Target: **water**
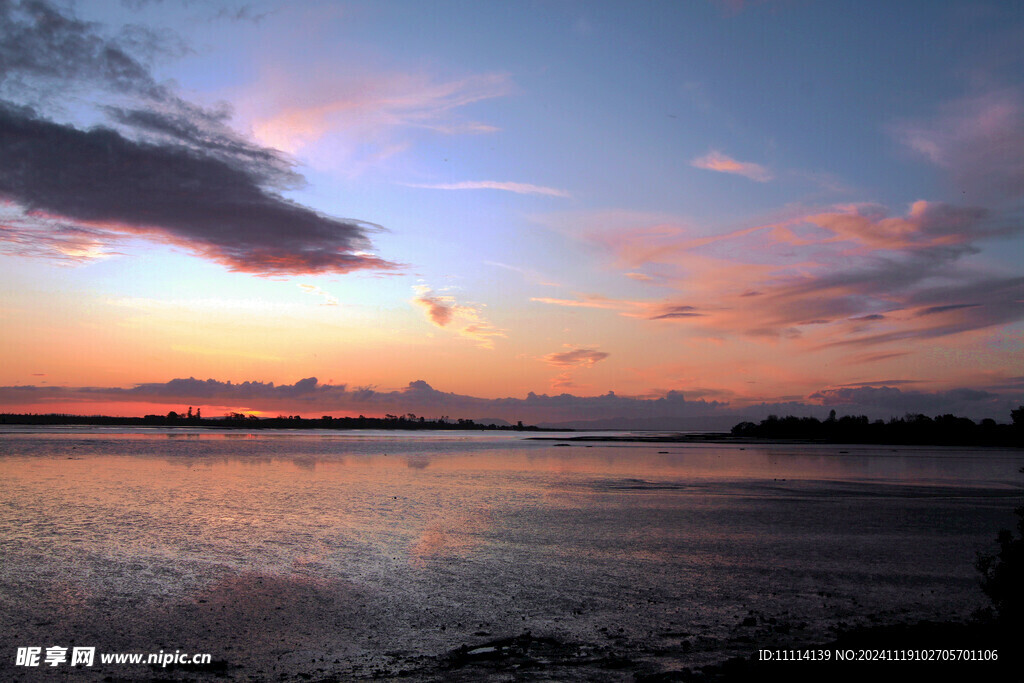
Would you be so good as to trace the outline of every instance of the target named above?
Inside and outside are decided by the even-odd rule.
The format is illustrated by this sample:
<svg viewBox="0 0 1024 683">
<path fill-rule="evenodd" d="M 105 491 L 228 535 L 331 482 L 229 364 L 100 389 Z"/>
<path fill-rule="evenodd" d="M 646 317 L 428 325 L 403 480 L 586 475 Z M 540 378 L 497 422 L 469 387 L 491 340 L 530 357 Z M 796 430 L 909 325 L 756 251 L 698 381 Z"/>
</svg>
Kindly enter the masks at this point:
<svg viewBox="0 0 1024 683">
<path fill-rule="evenodd" d="M 0 646 L 7 674 L 17 645 L 84 644 L 106 652 L 174 650 L 212 653 L 233 678 L 260 680 L 281 674 L 355 677 L 409 672 L 427 680 L 446 651 L 528 631 L 561 643 L 581 662 L 620 658 L 622 675 L 678 669 L 765 647 L 819 641 L 840 625 L 960 618 L 985 605 L 973 566 L 975 551 L 989 548 L 999 528 L 1013 525 L 1012 510 L 1024 493 L 1021 451 L 856 446 L 581 443 L 530 440 L 520 433 L 262 432 L 111 428 L 7 428 L 0 436 Z M 142 669 L 110 665 L 91 674 L 143 677 Z"/>
</svg>

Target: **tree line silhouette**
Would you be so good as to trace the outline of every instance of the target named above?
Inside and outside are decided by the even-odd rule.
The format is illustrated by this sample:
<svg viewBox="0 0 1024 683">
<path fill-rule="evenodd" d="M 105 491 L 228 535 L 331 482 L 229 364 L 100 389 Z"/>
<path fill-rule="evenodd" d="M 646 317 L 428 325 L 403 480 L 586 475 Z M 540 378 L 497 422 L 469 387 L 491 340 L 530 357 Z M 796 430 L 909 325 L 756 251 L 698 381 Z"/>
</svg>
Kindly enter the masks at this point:
<svg viewBox="0 0 1024 683">
<path fill-rule="evenodd" d="M 876 420 L 872 422 L 864 415 L 837 417 L 834 409 L 825 421 L 812 417 L 778 416 L 770 415 L 759 423 L 742 422 L 732 427 L 731 434 L 736 437 L 809 440 L 836 443 L 859 443 L 909 445 L 973 445 L 1018 446 L 1024 445 L 1024 405 L 1011 411 L 1012 424 L 999 424 L 989 417 L 976 424 L 972 419 L 946 414 L 932 418 L 922 414 L 908 414 L 901 418 L 892 418 L 888 421 Z"/>
</svg>

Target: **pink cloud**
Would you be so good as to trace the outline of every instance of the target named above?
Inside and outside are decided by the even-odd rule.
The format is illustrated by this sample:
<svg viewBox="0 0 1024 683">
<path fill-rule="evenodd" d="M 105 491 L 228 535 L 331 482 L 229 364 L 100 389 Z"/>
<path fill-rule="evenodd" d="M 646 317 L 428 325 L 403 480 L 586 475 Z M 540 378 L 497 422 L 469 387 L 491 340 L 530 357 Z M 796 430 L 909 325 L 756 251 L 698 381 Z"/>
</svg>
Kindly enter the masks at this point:
<svg viewBox="0 0 1024 683">
<path fill-rule="evenodd" d="M 430 321 L 438 327 L 453 329 L 458 335 L 474 340 L 480 348 L 494 349 L 494 339 L 507 336 L 504 330 L 497 328 L 484 318 L 481 305 L 459 304 L 453 296 L 435 294 L 431 288 L 425 285 L 417 285 L 413 287 L 416 295 L 410 303 L 422 309 Z"/>
<path fill-rule="evenodd" d="M 997 234 L 998 229 L 987 226 L 989 214 L 985 209 L 978 207 L 961 207 L 942 203 L 919 200 L 912 204 L 907 216 L 887 217 L 884 208 L 870 205 L 853 206 L 842 210 L 808 216 L 803 220 L 825 229 L 834 234 L 837 239 L 855 241 L 869 247 L 884 249 L 902 249 L 970 242 L 980 237 Z"/>
<path fill-rule="evenodd" d="M 870 346 L 956 334 L 1021 320 L 1021 278 L 992 274 L 967 264 L 980 240 L 1014 234 L 1019 228 L 980 207 L 956 206 L 939 202 L 916 201 L 901 215 L 889 215 L 884 208 L 872 205 L 843 206 L 790 218 L 782 222 L 740 229 L 718 235 L 696 236 L 692 231 L 669 222 L 617 230 L 604 228 L 593 241 L 608 249 L 623 268 L 658 267 L 659 284 L 677 291 L 661 300 L 632 301 L 591 295 L 572 299 L 537 299 L 551 304 L 614 310 L 621 315 L 703 330 L 712 335 L 738 335 L 789 340 L 811 350 L 837 344 Z"/>
<path fill-rule="evenodd" d="M 454 298 L 447 296 L 435 296 L 427 286 L 416 286 L 418 296 L 413 299 L 413 303 L 422 308 L 433 323 L 440 327 L 446 326 L 452 319 L 455 308 Z"/>
<path fill-rule="evenodd" d="M 446 135 L 491 133 L 498 130 L 493 126 L 461 116 L 459 111 L 475 102 L 510 95 L 512 87 L 507 75 L 495 73 L 479 74 L 453 80 L 440 80 L 425 74 L 340 72 L 335 69 L 314 70 L 315 76 L 296 80 L 295 76 L 272 69 L 266 72 L 258 85 L 239 99 L 244 103 L 240 116 L 249 121 L 254 136 L 262 144 L 315 161 L 316 165 L 336 167 L 351 172 L 402 151 L 410 145 L 418 131 Z"/>
<path fill-rule="evenodd" d="M 692 160 L 691 165 L 698 168 L 725 173 L 740 175 L 759 182 L 766 182 L 772 179 L 773 175 L 764 167 L 755 163 L 738 161 L 716 150 L 712 150 L 707 154 Z"/>
</svg>

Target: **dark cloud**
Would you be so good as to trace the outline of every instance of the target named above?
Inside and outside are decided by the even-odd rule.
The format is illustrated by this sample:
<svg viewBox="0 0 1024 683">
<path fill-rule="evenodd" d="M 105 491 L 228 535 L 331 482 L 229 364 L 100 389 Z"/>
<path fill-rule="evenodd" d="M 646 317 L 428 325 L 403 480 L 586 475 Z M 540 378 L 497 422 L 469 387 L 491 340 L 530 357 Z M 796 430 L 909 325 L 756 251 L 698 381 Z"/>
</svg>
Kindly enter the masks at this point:
<svg viewBox="0 0 1024 683">
<path fill-rule="evenodd" d="M 831 342 L 829 346 L 864 346 L 910 339 L 924 339 L 944 336 L 1011 323 L 1024 319 L 1024 277 L 1005 277 L 1001 278 L 978 278 L 942 287 L 933 287 L 920 290 L 906 296 L 904 304 L 911 312 L 910 317 L 917 321 L 925 321 L 921 325 Z"/>
<path fill-rule="evenodd" d="M 251 143 L 230 129 L 228 107 L 207 109 L 183 100 L 168 85 L 157 82 L 146 65 L 146 58 L 162 51 L 161 38 L 137 26 L 112 37 L 95 24 L 84 22 L 42 0 L 0 1 L 0 93 L 7 101 L 0 101 L 0 199 L 8 203 L 0 214 L 0 239 L 10 251 L 22 255 L 85 258 L 109 251 L 109 245 L 127 236 L 142 236 L 178 245 L 235 270 L 264 276 L 395 268 L 393 264 L 370 254 L 369 234 L 378 228 L 367 222 L 329 217 L 286 199 L 277 192 L 302 182 L 281 153 Z M 91 96 L 103 92 L 120 104 L 96 104 L 95 110 L 119 128 L 83 128 L 55 120 L 53 100 L 84 88 Z"/>
<path fill-rule="evenodd" d="M 228 110 L 208 111 L 183 102 L 174 107 L 163 111 L 152 109 L 128 109 L 110 106 L 100 107 L 111 119 L 129 133 L 142 134 L 143 139 L 167 145 L 181 145 L 195 152 L 218 159 L 242 169 L 256 181 L 271 187 L 285 188 L 302 184 L 302 179 L 279 152 L 250 143 L 231 131 L 226 122 L 230 114 Z"/>
<path fill-rule="evenodd" d="M 111 232 L 143 235 L 182 245 L 235 271 L 265 274 L 344 272 L 362 268 L 390 268 L 392 264 L 362 252 L 370 247 L 365 224 L 329 218 L 262 188 L 255 177 L 244 167 L 179 146 L 150 144 L 128 140 L 113 130 L 98 128 L 86 131 L 32 117 L 25 109 L 0 108 L 0 196 L 23 206 L 28 217 L 38 214 L 59 217 Z"/>
<path fill-rule="evenodd" d="M 25 103 L 62 102 L 75 92 L 102 90 L 120 96 L 130 96 L 152 102 L 187 105 L 167 84 L 158 83 L 146 63 L 159 56 L 178 55 L 189 51 L 173 32 L 158 32 L 136 25 L 127 25 L 114 35 L 97 24 L 76 19 L 72 13 L 42 0 L 0 0 L 0 92 L 4 98 Z"/>
<path fill-rule="evenodd" d="M 970 303 L 965 304 L 954 304 L 928 307 L 916 313 L 917 316 L 924 316 L 937 314 L 955 310 L 980 306 L 982 304 Z"/>
<path fill-rule="evenodd" d="M 843 338 L 825 345 L 869 345 L 916 338 L 935 338 L 1012 322 L 1024 318 L 1024 278 L 984 276 L 960 264 L 962 259 L 979 251 L 971 243 L 944 244 L 906 250 L 895 254 L 874 255 L 858 266 L 838 269 L 781 282 L 759 299 L 759 306 L 752 312 L 765 323 L 759 329 L 769 331 L 831 320 L 843 315 L 853 327 L 844 328 Z M 872 323 L 884 323 L 890 328 L 882 332 L 862 333 Z M 886 314 L 876 312 L 884 306 Z M 949 284 L 933 285 L 944 280 Z"/>
</svg>

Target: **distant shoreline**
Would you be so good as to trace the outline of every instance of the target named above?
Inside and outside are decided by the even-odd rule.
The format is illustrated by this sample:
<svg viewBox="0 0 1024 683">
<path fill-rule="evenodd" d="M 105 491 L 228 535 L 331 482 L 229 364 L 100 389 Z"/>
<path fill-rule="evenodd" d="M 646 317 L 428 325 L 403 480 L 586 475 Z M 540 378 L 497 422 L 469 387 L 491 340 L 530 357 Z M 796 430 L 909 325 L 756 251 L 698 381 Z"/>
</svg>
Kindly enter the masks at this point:
<svg viewBox="0 0 1024 683">
<path fill-rule="evenodd" d="M 944 415 L 933 418 L 922 415 L 908 415 L 902 418 L 869 422 L 866 416 L 845 416 L 836 420 L 834 413 L 827 419 L 770 416 L 759 423 L 740 422 L 728 432 L 705 432 L 693 433 L 658 430 L 646 434 L 627 429 L 607 431 L 633 432 L 619 435 L 581 435 L 569 437 L 528 437 L 537 440 L 552 440 L 564 442 L 703 443 L 750 444 L 766 443 L 984 447 L 1024 448 L 1024 407 L 1012 411 L 1012 424 L 999 424 L 989 418 L 978 423 L 966 418 Z M 318 429 L 339 430 L 452 431 L 574 432 L 578 430 L 509 423 L 502 421 L 483 423 L 468 419 L 428 419 L 410 414 L 399 416 L 389 414 L 384 417 L 337 417 L 303 418 L 297 415 L 264 418 L 236 413 L 216 418 L 204 418 L 197 412 L 194 416 L 190 408 L 187 414 L 147 415 L 142 417 L 90 416 L 59 414 L 0 414 L 0 425 L 56 426 L 61 425 L 192 428 L 231 430 Z"/>
<path fill-rule="evenodd" d="M 686 433 L 659 432 L 648 435 L 632 434 L 612 437 L 576 436 L 562 441 L 603 441 L 669 443 L 766 443 L 903 445 L 977 447 L 1024 447 L 1024 406 L 1011 411 L 1012 424 L 1000 424 L 989 418 L 977 423 L 970 419 L 949 414 L 933 418 L 920 414 L 872 422 L 865 416 L 845 416 L 837 418 L 833 409 L 828 419 L 822 421 L 812 417 L 770 416 L 759 423 L 742 422 L 734 426 L 730 432 Z"/>
<path fill-rule="evenodd" d="M 343 430 L 366 429 L 414 431 L 443 430 L 492 431 L 573 431 L 569 430 L 549 430 L 531 425 L 515 424 L 479 423 L 469 419 L 450 420 L 446 418 L 430 419 L 410 415 L 379 418 L 362 416 L 337 418 L 329 416 L 318 418 L 303 418 L 296 416 L 265 418 L 236 414 L 220 418 L 204 418 L 197 415 L 179 415 L 173 412 L 168 415 L 147 415 L 142 417 L 88 416 L 57 414 L 0 414 L 0 425 L 32 425 L 45 426 L 68 425 L 153 427 L 197 427 L 229 430 L 250 429 L 322 429 Z"/>
</svg>

